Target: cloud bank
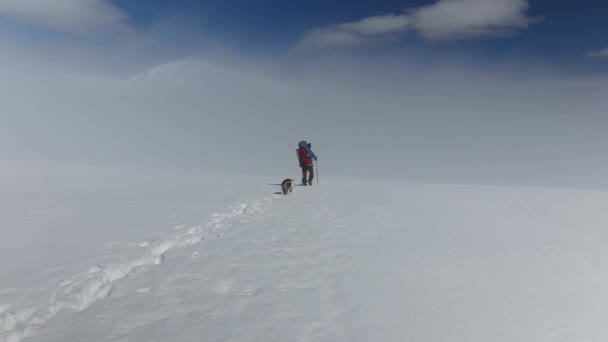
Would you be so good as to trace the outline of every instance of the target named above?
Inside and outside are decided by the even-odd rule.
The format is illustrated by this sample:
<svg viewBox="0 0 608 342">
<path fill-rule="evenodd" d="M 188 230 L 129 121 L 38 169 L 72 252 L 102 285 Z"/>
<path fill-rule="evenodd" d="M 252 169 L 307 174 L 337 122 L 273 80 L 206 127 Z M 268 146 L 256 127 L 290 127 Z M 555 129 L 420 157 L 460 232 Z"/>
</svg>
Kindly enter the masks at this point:
<svg viewBox="0 0 608 342">
<path fill-rule="evenodd" d="M 21 23 L 30 24 L 61 32 L 82 34 L 83 33 L 99 32 L 121 30 L 126 28 L 127 14 L 107 0 L 0 0 L 0 16 L 14 20 Z"/>
<path fill-rule="evenodd" d="M 485 68 L 448 61 L 444 64 L 408 61 L 407 56 L 399 56 L 397 61 L 340 58 L 336 60 L 285 60 L 270 67 L 247 58 L 228 58 L 221 62 L 195 58 L 165 63 L 136 74 L 104 73 L 90 66 L 85 72 L 50 66 L 42 51 L 37 57 L 46 63 L 38 63 L 30 53 L 20 51 L 0 57 L 0 69 L 4 80 L 0 87 L 0 144 L 3 150 L 0 160 L 0 177 L 7 184 L 36 184 L 25 176 L 50 184 L 49 178 L 80 179 L 86 185 L 102 179 L 142 179 L 157 174 L 211 181 L 227 177 L 244 177 L 264 184 L 299 174 L 294 145 L 301 139 L 312 141 L 319 156 L 321 178 L 380 178 L 453 182 L 607 187 L 608 164 L 602 156 L 608 148 L 605 132 L 608 83 L 605 79 L 570 79 L 553 70 L 550 77 L 503 67 Z M 71 61 L 79 57 L 77 48 L 59 60 Z"/>
<path fill-rule="evenodd" d="M 529 7 L 527 0 L 441 0 L 433 4 L 416 8 L 409 9 L 403 14 L 392 14 L 365 18 L 358 21 L 338 24 L 313 30 L 298 43 L 298 47 L 311 49 L 345 47 L 352 47 L 380 42 L 393 38 L 397 38 L 413 33 L 430 40 L 456 40 L 483 37 L 501 37 L 514 34 L 517 30 L 526 29 L 532 23 L 539 19 L 528 17 L 526 13 Z"/>
</svg>

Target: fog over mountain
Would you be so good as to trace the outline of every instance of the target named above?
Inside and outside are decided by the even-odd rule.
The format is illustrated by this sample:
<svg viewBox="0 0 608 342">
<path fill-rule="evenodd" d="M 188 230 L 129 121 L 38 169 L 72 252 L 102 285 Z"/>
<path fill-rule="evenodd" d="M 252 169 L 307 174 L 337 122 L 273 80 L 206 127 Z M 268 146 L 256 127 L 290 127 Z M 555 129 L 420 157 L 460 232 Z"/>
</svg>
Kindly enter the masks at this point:
<svg viewBox="0 0 608 342">
<path fill-rule="evenodd" d="M 229 58 L 201 56 L 148 64 L 125 58 L 119 63 L 101 55 L 85 64 L 77 62 L 96 53 L 89 50 L 16 48 L 6 43 L 2 63 L 0 146 L 3 183 L 11 184 L 14 177 L 52 181 L 83 179 L 84 183 L 114 175 L 125 180 L 160 177 L 199 179 L 239 175 L 253 176 L 265 181 L 298 174 L 294 148 L 299 139 L 312 141 L 320 156 L 323 177 L 374 178 L 441 182 L 606 188 L 608 165 L 602 156 L 608 148 L 604 130 L 608 120 L 604 114 L 607 103 L 608 81 L 547 68 L 537 72 L 523 71 L 515 65 L 486 65 L 472 61 L 439 61 L 426 63 L 406 56 L 397 64 L 394 57 L 370 57 L 366 60 L 331 58 L 304 59 L 294 56 L 266 61 L 228 52 Z"/>
</svg>

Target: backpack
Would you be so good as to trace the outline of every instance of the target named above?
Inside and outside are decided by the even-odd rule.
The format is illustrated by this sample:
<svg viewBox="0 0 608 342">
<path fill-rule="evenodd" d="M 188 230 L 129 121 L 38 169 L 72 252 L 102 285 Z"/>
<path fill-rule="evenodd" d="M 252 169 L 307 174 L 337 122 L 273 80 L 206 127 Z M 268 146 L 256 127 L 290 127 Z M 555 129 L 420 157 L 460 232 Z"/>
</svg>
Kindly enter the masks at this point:
<svg viewBox="0 0 608 342">
<path fill-rule="evenodd" d="M 312 160 L 309 155 L 306 147 L 301 147 L 296 150 L 299 162 L 300 167 L 312 165 Z"/>
</svg>

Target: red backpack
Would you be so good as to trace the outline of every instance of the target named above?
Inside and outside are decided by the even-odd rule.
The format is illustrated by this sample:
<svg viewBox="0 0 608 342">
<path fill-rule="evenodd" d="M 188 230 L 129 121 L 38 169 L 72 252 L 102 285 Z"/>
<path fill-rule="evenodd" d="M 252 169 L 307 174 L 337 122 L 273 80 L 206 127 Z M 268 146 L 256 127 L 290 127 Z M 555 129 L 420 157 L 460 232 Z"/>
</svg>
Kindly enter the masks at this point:
<svg viewBox="0 0 608 342">
<path fill-rule="evenodd" d="M 297 151 L 300 167 L 312 165 L 312 160 L 309 155 L 306 147 L 300 147 Z"/>
</svg>

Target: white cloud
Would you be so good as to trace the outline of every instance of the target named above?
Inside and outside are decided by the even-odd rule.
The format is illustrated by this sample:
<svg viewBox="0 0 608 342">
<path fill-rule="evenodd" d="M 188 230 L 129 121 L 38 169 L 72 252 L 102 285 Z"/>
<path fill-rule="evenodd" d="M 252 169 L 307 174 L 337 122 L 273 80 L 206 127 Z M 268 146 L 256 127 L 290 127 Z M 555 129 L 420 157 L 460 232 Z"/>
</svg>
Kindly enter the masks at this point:
<svg viewBox="0 0 608 342">
<path fill-rule="evenodd" d="M 407 15 L 386 15 L 365 18 L 359 21 L 344 23 L 314 30 L 299 43 L 300 47 L 305 48 L 351 47 L 360 45 L 382 38 L 393 35 L 406 33 L 409 29 L 409 19 Z"/>
<path fill-rule="evenodd" d="M 0 0 L 0 17 L 6 17 L 22 23 L 32 24 L 58 31 L 73 33 L 86 33 L 113 30 L 118 30 L 126 28 L 125 20 L 127 19 L 126 13 L 112 4 L 107 0 Z"/>
<path fill-rule="evenodd" d="M 310 48 L 351 47 L 367 44 L 384 39 L 388 36 L 397 37 L 413 32 L 427 39 L 434 40 L 450 40 L 492 36 L 496 37 L 512 34 L 517 30 L 526 28 L 537 19 L 528 17 L 526 13 L 529 6 L 526 0 L 440 0 L 433 4 L 416 8 L 409 9 L 403 14 L 397 14 L 369 17 L 358 21 L 339 24 L 313 30 L 299 43 L 299 47 Z"/>
<path fill-rule="evenodd" d="M 499 36 L 512 33 L 514 30 L 527 28 L 536 19 L 525 16 L 529 6 L 527 0 L 441 0 L 435 4 L 414 9 L 409 12 L 415 29 L 422 36 L 429 39 L 459 39 L 484 36 Z"/>
<path fill-rule="evenodd" d="M 608 48 L 605 49 L 596 51 L 592 51 L 587 54 L 589 57 L 600 58 L 608 58 Z"/>
<path fill-rule="evenodd" d="M 387 15 L 383 16 L 379 16 L 369 17 L 353 23 L 347 23 L 336 26 L 341 29 L 350 31 L 354 33 L 366 35 L 376 35 L 394 32 L 399 32 L 407 30 L 409 26 L 409 21 L 406 15 Z"/>
</svg>

